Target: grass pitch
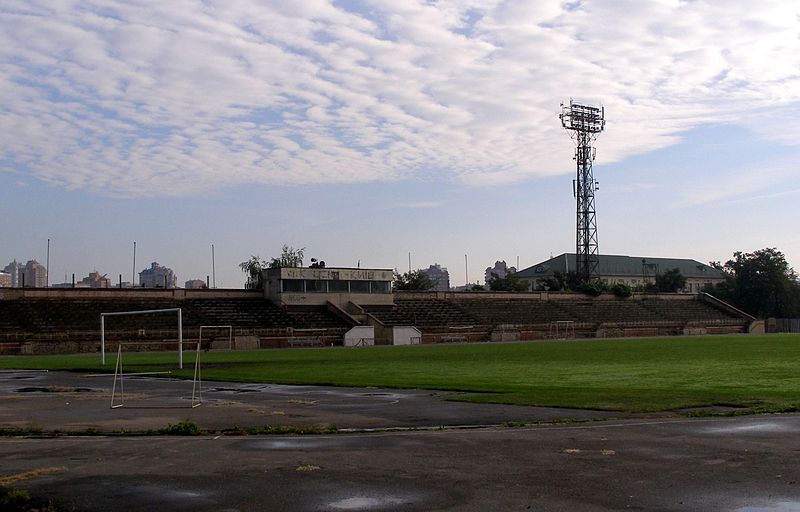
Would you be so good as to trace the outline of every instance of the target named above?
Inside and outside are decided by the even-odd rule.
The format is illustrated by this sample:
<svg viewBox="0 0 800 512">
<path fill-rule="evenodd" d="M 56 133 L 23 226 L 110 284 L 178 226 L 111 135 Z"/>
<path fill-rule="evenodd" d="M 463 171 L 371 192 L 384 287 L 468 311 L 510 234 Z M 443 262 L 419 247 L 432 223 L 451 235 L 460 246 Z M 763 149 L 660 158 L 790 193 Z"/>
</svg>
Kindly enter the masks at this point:
<svg viewBox="0 0 800 512">
<path fill-rule="evenodd" d="M 642 412 L 713 406 L 733 406 L 761 412 L 800 410 L 800 335 L 773 335 L 757 336 L 719 336 L 602 340 L 537 343 L 439 345 L 397 347 L 273 350 L 250 352 L 213 352 L 201 354 L 203 380 L 433 389 L 468 393 L 453 395 L 456 399 L 482 402 Z M 106 367 L 100 367 L 98 354 L 59 356 L 22 356 L 0 357 L 0 368 L 96 371 L 112 371 L 116 354 L 109 354 Z M 147 371 L 176 365 L 176 353 L 127 353 L 124 359 L 125 371 Z M 184 352 L 185 370 L 172 373 L 190 378 L 194 352 Z"/>
</svg>

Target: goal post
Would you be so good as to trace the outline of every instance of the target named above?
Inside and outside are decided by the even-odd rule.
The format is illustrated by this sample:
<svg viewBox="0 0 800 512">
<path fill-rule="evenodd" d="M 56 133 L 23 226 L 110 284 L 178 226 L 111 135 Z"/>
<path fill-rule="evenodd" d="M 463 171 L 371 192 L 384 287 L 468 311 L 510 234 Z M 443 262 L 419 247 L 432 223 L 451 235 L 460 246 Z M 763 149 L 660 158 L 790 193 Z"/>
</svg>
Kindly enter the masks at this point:
<svg viewBox="0 0 800 512">
<path fill-rule="evenodd" d="M 550 321 L 550 339 L 575 339 L 575 321 Z"/>
<path fill-rule="evenodd" d="M 123 370 L 123 347 L 129 345 L 141 345 L 138 343 L 128 343 L 120 342 L 117 347 L 117 351 L 115 367 L 111 392 L 111 397 L 110 408 L 114 409 L 126 407 L 124 383 L 124 377 L 149 377 L 159 375 L 169 375 L 172 371 L 157 371 L 135 372 L 125 373 Z M 200 357 L 200 343 L 198 340 L 195 350 L 194 370 L 192 379 L 191 398 L 190 408 L 195 408 L 202 405 L 202 387 Z M 148 396 L 149 400 L 163 401 L 164 397 L 152 396 Z M 152 408 L 155 407 L 175 407 L 173 406 L 155 406 L 151 405 L 141 406 L 138 407 Z M 164 382 L 175 382 L 175 380 L 167 378 Z M 184 382 L 181 378 L 179 382 Z"/>
<path fill-rule="evenodd" d="M 145 310 L 101 313 L 101 364 L 106 365 L 105 348 L 105 317 L 110 316 L 136 315 L 151 314 L 172 313 L 177 312 L 178 324 L 178 341 L 179 363 L 179 368 L 183 370 L 183 337 L 182 312 L 182 308 L 166 308 L 168 309 Z"/>
</svg>

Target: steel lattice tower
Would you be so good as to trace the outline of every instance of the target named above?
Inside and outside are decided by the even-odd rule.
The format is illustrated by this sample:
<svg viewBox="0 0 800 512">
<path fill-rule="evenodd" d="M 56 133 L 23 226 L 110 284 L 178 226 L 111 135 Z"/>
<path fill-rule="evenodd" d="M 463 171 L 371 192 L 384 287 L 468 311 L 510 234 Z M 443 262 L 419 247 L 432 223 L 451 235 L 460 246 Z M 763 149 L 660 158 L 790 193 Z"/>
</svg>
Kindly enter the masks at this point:
<svg viewBox="0 0 800 512">
<path fill-rule="evenodd" d="M 571 100 L 569 106 L 561 105 L 562 111 L 560 117 L 563 126 L 569 133 L 576 146 L 574 159 L 577 165 L 576 178 L 573 182 L 573 191 L 576 202 L 576 272 L 581 282 L 588 282 L 596 278 L 599 259 L 595 204 L 595 192 L 598 188 L 598 183 L 594 180 L 592 166 L 595 156 L 595 149 L 592 145 L 599 133 L 603 131 L 605 123 L 604 116 L 604 108 L 578 104 Z"/>
</svg>

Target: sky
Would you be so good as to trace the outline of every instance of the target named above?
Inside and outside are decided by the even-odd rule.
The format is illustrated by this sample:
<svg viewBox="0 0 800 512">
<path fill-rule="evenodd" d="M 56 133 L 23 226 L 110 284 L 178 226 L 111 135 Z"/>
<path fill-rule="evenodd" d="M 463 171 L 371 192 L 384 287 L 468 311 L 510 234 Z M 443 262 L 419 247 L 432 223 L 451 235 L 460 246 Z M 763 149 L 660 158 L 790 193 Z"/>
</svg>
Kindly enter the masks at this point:
<svg viewBox="0 0 800 512">
<path fill-rule="evenodd" d="M 244 275 L 237 265 L 254 254 L 268 260 L 288 244 L 332 266 L 409 269 L 438 264 L 449 268 L 452 286 L 483 280 L 484 270 L 498 260 L 523 268 L 575 248 L 574 145 L 559 121 L 560 104 L 574 100 L 605 106 L 606 128 L 595 141 L 599 253 L 725 261 L 735 253 L 775 247 L 800 271 L 800 169 L 800 4 L 794 1 L 681 1 L 391 1 L 385 0 L 221 1 L 3 0 L 0 11 L 0 267 L 13 259 L 45 262 L 50 238 L 50 283 L 79 279 L 92 271 L 129 281 L 133 272 L 133 242 L 137 242 L 136 273 L 156 261 L 175 270 L 179 281 L 215 275 L 217 287 L 243 287 Z"/>
</svg>

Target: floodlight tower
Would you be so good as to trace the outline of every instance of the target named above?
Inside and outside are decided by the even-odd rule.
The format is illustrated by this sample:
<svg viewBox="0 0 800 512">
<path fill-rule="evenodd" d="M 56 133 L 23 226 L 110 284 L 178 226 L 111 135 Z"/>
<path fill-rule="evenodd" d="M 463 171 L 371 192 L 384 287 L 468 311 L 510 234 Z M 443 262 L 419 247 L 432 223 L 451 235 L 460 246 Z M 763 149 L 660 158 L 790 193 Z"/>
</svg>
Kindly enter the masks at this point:
<svg viewBox="0 0 800 512">
<path fill-rule="evenodd" d="M 569 133 L 576 146 L 574 159 L 577 164 L 576 178 L 573 182 L 573 191 L 576 202 L 576 272 L 581 282 L 588 282 L 597 277 L 597 270 L 599 262 L 598 243 L 595 209 L 595 192 L 598 188 L 598 183 L 593 179 L 592 163 L 595 158 L 595 149 L 592 145 L 599 133 L 603 131 L 605 123 L 604 116 L 604 108 L 580 104 L 571 100 L 568 106 L 562 104 L 560 118 L 563 126 Z"/>
</svg>

